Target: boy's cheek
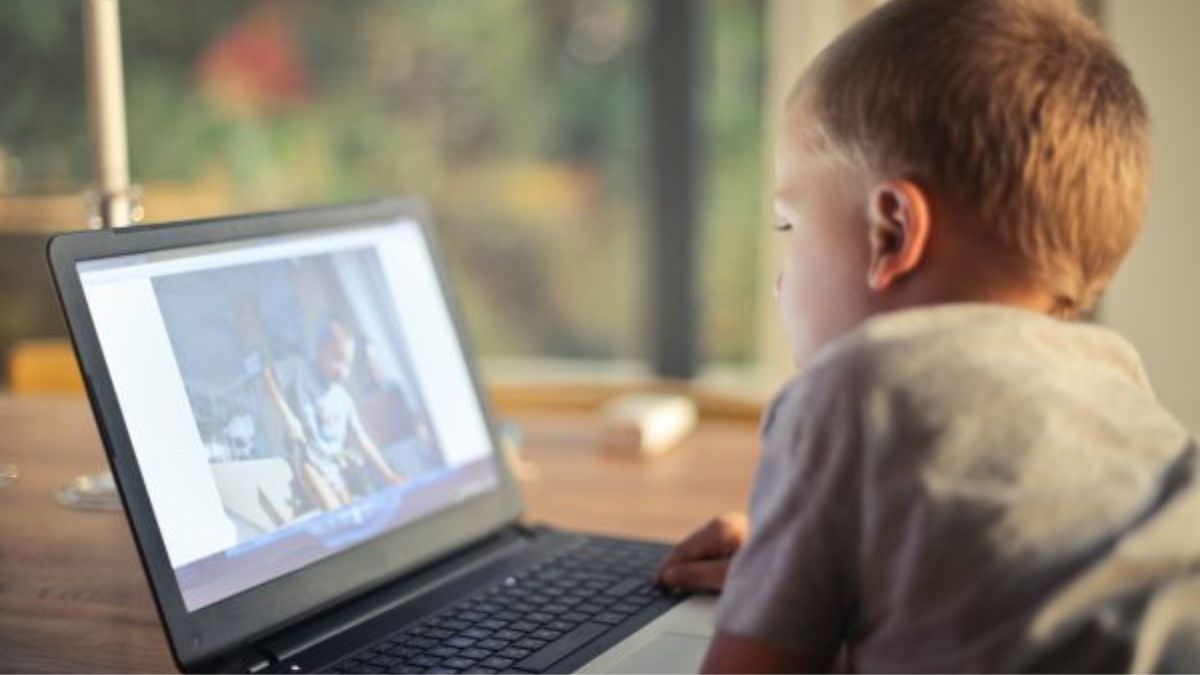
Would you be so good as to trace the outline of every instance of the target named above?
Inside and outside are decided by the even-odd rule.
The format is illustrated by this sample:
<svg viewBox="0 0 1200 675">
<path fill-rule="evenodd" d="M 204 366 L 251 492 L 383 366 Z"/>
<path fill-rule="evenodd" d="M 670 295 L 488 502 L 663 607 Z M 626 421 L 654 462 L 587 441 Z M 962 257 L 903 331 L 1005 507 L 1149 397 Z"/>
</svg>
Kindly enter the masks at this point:
<svg viewBox="0 0 1200 675">
<path fill-rule="evenodd" d="M 797 366 L 801 368 L 824 346 L 857 326 L 867 315 L 864 300 L 854 282 L 852 269 L 839 266 L 823 266 L 819 260 L 812 259 L 807 266 L 797 265 L 785 270 L 776 283 L 776 302 L 786 336 Z"/>
<path fill-rule="evenodd" d="M 776 303 L 786 338 L 796 366 L 801 367 L 819 347 L 820 326 L 823 322 L 822 309 L 806 291 L 811 288 L 798 279 L 786 276 L 781 276 L 776 286 Z"/>
</svg>

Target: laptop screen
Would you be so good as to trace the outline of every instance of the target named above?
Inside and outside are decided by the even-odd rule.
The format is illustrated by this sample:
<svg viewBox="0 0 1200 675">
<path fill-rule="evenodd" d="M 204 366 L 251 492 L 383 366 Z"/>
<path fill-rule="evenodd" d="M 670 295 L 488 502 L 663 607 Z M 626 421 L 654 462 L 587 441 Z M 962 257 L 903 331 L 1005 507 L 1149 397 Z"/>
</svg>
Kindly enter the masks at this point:
<svg viewBox="0 0 1200 675">
<path fill-rule="evenodd" d="M 77 272 L 158 526 L 187 609 L 191 612 L 292 572 L 372 538 L 441 511 L 498 485 L 491 439 L 429 247 L 416 221 L 403 221 L 192 247 L 79 262 Z"/>
</svg>

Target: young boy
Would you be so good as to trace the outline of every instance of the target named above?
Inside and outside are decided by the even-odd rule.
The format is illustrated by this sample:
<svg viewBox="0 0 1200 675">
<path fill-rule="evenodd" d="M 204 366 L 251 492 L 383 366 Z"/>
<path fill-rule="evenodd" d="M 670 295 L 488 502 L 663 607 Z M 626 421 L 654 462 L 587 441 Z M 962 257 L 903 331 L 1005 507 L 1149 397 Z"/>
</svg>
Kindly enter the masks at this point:
<svg viewBox="0 0 1200 675">
<path fill-rule="evenodd" d="M 346 385 L 351 375 L 356 356 L 356 339 L 347 325 L 335 319 L 323 319 L 318 329 L 315 364 L 300 358 L 282 360 L 263 371 L 268 397 L 283 419 L 285 433 L 295 453 L 299 477 L 322 509 L 329 510 L 347 505 L 358 497 L 345 475 L 353 460 L 360 458 L 387 484 L 401 484 L 406 478 L 395 471 L 382 455 L 363 425 L 356 402 Z"/>
<path fill-rule="evenodd" d="M 1132 243 L 1142 222 L 1149 163 L 1146 109 L 1129 73 L 1102 35 L 1068 2 L 1045 0 L 891 0 L 840 37 L 799 80 L 788 103 L 777 153 L 776 211 L 785 260 L 774 289 L 800 374 L 773 402 L 763 421 L 763 456 L 751 497 L 750 515 L 719 518 L 678 545 L 658 572 L 665 585 L 723 590 L 706 671 L 795 672 L 833 668 L 894 672 L 1196 668 L 1200 641 L 1200 491 L 1193 485 L 1197 460 L 1191 436 L 1156 402 L 1134 348 L 1107 329 L 1072 320 L 1092 306 Z"/>
</svg>

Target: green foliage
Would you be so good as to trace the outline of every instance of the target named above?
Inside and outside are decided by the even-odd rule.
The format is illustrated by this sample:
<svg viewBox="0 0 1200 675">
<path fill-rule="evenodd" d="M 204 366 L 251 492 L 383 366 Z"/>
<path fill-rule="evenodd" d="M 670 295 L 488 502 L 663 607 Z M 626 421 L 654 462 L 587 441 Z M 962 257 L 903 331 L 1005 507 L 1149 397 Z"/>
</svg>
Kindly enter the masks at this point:
<svg viewBox="0 0 1200 675">
<path fill-rule="evenodd" d="M 645 109 L 645 3 L 640 0 L 353 0 L 122 0 L 122 30 L 132 178 L 146 188 L 145 206 L 150 220 L 179 213 L 184 198 L 225 211 L 246 211 L 412 192 L 432 202 L 476 338 L 485 354 L 636 358 L 643 350 L 648 139 Z M 705 114 L 710 164 L 702 266 L 708 353 L 722 359 L 745 359 L 753 348 L 756 249 L 761 156 L 758 99 L 761 80 L 762 11 L 759 0 L 705 0 L 709 21 Z M 80 189 L 90 175 L 78 0 L 5 0 L 0 6 L 0 146 L 25 164 L 23 189 Z"/>
<path fill-rule="evenodd" d="M 759 275 L 759 244 L 763 227 L 764 161 L 762 149 L 764 111 L 755 103 L 762 98 L 765 74 L 764 25 L 760 0 L 711 0 L 706 3 L 709 17 L 707 94 L 704 98 L 704 115 L 709 154 L 707 189 L 703 208 L 700 289 L 706 302 L 703 329 L 703 347 L 709 361 L 743 363 L 753 360 L 760 311 L 767 294 Z"/>
<path fill-rule="evenodd" d="M 73 0 L 14 0 L 0 4 L 0 148 L 20 159 L 24 183 L 34 191 L 75 189 L 87 182 L 90 158 L 82 53 L 81 4 Z"/>
</svg>

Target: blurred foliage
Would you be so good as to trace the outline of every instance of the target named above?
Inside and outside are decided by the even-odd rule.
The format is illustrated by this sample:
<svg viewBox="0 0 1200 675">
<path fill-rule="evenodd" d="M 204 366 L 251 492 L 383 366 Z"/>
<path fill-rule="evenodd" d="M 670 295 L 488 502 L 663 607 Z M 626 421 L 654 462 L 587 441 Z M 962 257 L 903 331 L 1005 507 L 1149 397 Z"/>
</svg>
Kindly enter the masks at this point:
<svg viewBox="0 0 1200 675">
<path fill-rule="evenodd" d="M 77 189 L 85 183 L 90 171 L 90 159 L 82 49 L 82 4 L 76 0 L 18 1 L 0 3 L 0 155 L 6 160 L 3 170 L 5 180 L 0 189 L 9 189 L 9 185 L 32 186 L 44 191 Z"/>
<path fill-rule="evenodd" d="M 474 338 L 485 354 L 637 359 L 644 350 L 645 242 L 648 219 L 645 35 L 646 5 L 638 0 L 480 0 L 467 5 L 440 0 L 214 0 L 197 1 L 121 0 L 131 175 L 144 189 L 143 203 L 150 221 L 411 193 L 427 199 L 435 211 Z M 750 358 L 754 347 L 761 170 L 762 9 L 760 0 L 707 0 L 703 67 L 706 179 L 701 266 L 706 354 L 715 359 L 740 361 Z M 19 163 L 19 178 L 0 188 L 18 192 L 82 189 L 90 173 L 78 3 L 74 0 L 5 0 L 0 6 L 0 152 Z"/>
<path fill-rule="evenodd" d="M 758 316 L 769 296 L 759 272 L 761 236 L 766 218 L 763 209 L 764 200 L 763 111 L 759 103 L 763 96 L 765 75 L 765 27 L 761 0 L 712 0 L 705 4 L 708 16 L 706 41 L 703 115 L 707 153 L 705 191 L 701 208 L 700 291 L 704 310 L 701 346 L 706 361 L 724 363 L 749 363 L 755 360 L 759 322 Z"/>
</svg>

